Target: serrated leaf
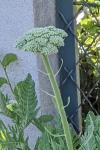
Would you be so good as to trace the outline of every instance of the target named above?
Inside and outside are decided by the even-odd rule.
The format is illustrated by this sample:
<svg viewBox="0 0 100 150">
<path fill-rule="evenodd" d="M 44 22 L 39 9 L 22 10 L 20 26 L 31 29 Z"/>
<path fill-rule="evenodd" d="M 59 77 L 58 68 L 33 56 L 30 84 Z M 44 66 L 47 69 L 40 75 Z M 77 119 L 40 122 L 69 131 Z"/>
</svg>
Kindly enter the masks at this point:
<svg viewBox="0 0 100 150">
<path fill-rule="evenodd" d="M 7 84 L 7 82 L 6 78 L 2 77 L 0 77 L 0 87 L 5 84 Z"/>
<path fill-rule="evenodd" d="M 13 138 L 10 133 L 8 129 L 3 122 L 3 121 L 0 120 L 0 143 L 2 150 L 4 150 L 8 149 L 8 150 L 16 148 L 15 147 L 15 143 Z"/>
<path fill-rule="evenodd" d="M 15 95 L 17 103 L 18 103 L 18 107 L 16 111 L 19 116 L 20 122 L 21 125 L 25 127 L 26 126 L 36 117 L 38 109 L 37 108 L 37 98 L 35 90 L 35 84 L 30 74 L 29 73 L 25 80 L 18 83 L 14 90 Z"/>
<path fill-rule="evenodd" d="M 6 54 L 3 59 L 2 62 L 3 67 L 5 68 L 11 63 L 17 60 L 17 58 L 16 54 L 10 53 L 8 54 Z"/>
<path fill-rule="evenodd" d="M 7 116 L 11 118 L 14 118 L 14 112 L 12 112 L 12 115 L 10 109 L 7 108 L 7 107 L 9 100 L 8 96 L 7 95 L 5 96 L 1 91 L 0 94 L 0 113 L 5 114 L 3 115 Z"/>
<path fill-rule="evenodd" d="M 33 125 L 35 125 L 42 133 L 46 130 L 45 129 L 44 127 L 45 127 L 43 123 L 41 123 L 38 119 L 34 118 L 33 122 L 32 120 Z"/>
<path fill-rule="evenodd" d="M 7 103 L 6 98 L 2 92 L 0 92 L 0 111 L 1 113 L 6 112 L 6 101 Z"/>
<path fill-rule="evenodd" d="M 53 120 L 53 116 L 51 115 L 44 115 L 42 116 L 38 117 L 40 118 L 33 118 L 35 119 L 31 122 L 43 133 L 45 131 L 45 127 L 46 123 L 47 123 Z"/>
<path fill-rule="evenodd" d="M 53 116 L 51 115 L 43 115 L 41 116 L 37 119 L 41 122 L 46 123 L 53 120 Z"/>
</svg>

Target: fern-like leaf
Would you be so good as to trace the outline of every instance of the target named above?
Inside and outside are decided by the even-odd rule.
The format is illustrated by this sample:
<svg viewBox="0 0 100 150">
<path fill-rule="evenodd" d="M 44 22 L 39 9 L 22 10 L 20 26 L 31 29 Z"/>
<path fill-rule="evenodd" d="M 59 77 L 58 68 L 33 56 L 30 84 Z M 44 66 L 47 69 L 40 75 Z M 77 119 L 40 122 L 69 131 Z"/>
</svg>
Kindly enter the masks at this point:
<svg viewBox="0 0 100 150">
<path fill-rule="evenodd" d="M 19 82 L 15 88 L 14 91 L 18 105 L 17 109 L 15 110 L 20 119 L 19 121 L 20 121 L 19 123 L 23 126 L 25 127 L 36 117 L 38 109 L 37 108 L 37 98 L 35 90 L 35 84 L 30 74 L 28 74 L 27 78 L 23 81 Z"/>
<path fill-rule="evenodd" d="M 28 145 L 28 139 L 25 139 L 24 136 L 24 132 L 19 130 L 18 126 L 14 125 L 15 126 L 10 126 L 6 127 L 4 123 L 1 121 L 0 122 L 0 150 L 30 150 L 30 149 Z"/>
<path fill-rule="evenodd" d="M 0 144 L 1 150 L 11 150 L 12 148 L 12 150 L 16 148 L 16 143 L 11 135 L 10 131 L 8 130 L 4 123 L 0 120 Z"/>
<path fill-rule="evenodd" d="M 86 126 L 85 131 L 83 136 L 82 134 L 81 141 L 80 145 L 81 143 L 81 147 L 77 150 L 99 150 L 98 147 L 95 137 L 94 132 L 95 128 L 94 123 L 94 115 L 89 113 L 87 116 L 86 121 Z"/>
<path fill-rule="evenodd" d="M 44 150 L 48 148 L 48 150 L 67 150 L 68 148 L 66 147 L 64 135 L 62 128 L 62 126 L 59 116 L 60 115 L 56 116 L 55 123 L 54 127 L 53 125 L 49 125 L 45 126 L 45 132 L 42 133 L 42 137 L 40 137 L 37 141 L 35 148 L 35 150 Z M 70 128 L 72 136 L 73 142 L 73 144 L 74 150 L 78 150 L 79 144 L 80 144 L 79 141 L 78 135 L 76 133 L 74 129 Z"/>
</svg>

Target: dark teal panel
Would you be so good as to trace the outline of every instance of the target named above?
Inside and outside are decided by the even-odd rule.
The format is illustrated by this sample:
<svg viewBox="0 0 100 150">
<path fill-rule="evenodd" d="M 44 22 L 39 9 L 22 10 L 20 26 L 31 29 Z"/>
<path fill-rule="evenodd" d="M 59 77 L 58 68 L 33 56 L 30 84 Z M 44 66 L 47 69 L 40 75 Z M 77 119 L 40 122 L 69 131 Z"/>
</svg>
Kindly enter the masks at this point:
<svg viewBox="0 0 100 150">
<path fill-rule="evenodd" d="M 71 0 L 56 0 L 57 10 L 57 25 L 58 27 L 63 29 L 68 33 L 68 37 L 65 42 L 65 47 L 61 48 L 60 52 L 59 53 L 59 58 L 63 58 L 64 64 L 62 69 L 60 73 L 60 88 L 64 104 L 65 106 L 67 103 L 67 98 L 70 97 L 70 101 L 71 100 L 69 105 L 66 109 L 66 111 L 68 115 L 69 119 L 74 113 L 74 117 L 72 119 L 72 123 L 77 130 L 78 128 L 78 113 L 76 111 L 78 107 L 77 89 L 76 85 L 74 83 L 70 77 L 69 76 L 67 80 L 63 85 L 62 83 L 64 80 L 68 75 L 64 68 L 66 68 L 70 71 L 72 71 L 72 75 L 71 73 L 72 78 L 76 81 L 76 66 L 75 61 L 76 63 L 75 56 L 75 38 L 69 29 L 68 25 L 67 27 L 67 22 L 73 31 L 74 29 L 74 24 L 72 20 L 73 20 L 73 1 Z"/>
</svg>

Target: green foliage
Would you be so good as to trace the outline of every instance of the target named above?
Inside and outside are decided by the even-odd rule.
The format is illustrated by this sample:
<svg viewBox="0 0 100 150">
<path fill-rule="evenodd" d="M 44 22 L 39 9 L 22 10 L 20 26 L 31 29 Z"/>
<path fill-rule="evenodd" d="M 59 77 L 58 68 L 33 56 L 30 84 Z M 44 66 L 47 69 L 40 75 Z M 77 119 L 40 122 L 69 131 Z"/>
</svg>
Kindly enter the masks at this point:
<svg viewBox="0 0 100 150">
<path fill-rule="evenodd" d="M 27 139 L 24 139 L 24 132 L 20 131 L 16 125 L 14 125 L 11 127 L 6 127 L 4 123 L 1 121 L 0 122 L 0 150 L 30 150 L 29 146 L 28 145 Z"/>
<path fill-rule="evenodd" d="M 100 8 L 90 7 L 87 5 L 87 7 L 83 7 L 81 11 L 84 13 L 84 17 L 80 20 L 79 24 L 77 24 L 77 32 L 78 38 L 81 44 L 84 48 L 87 54 L 87 55 L 83 57 L 82 63 L 84 65 L 83 63 L 86 63 L 92 67 L 91 72 L 94 76 L 95 77 L 100 77 L 100 72 L 98 72 L 100 67 L 98 63 L 99 63 L 100 53 L 99 47 L 98 47 L 100 39 L 100 35 L 99 37 L 100 31 L 100 23 L 99 19 L 100 13 Z M 80 51 L 81 55 L 84 55 L 85 52 L 84 51 Z M 95 2 L 97 1 L 93 0 L 94 4 L 97 3 Z M 86 58 L 86 61 L 84 61 L 84 58 Z M 99 3 L 100 5 L 100 2 L 98 2 Z"/>
<path fill-rule="evenodd" d="M 37 99 L 35 89 L 35 84 L 30 74 L 28 74 L 27 78 L 23 81 L 19 82 L 16 86 L 14 90 L 14 92 L 16 99 L 17 102 L 16 113 L 19 117 L 17 117 L 21 119 L 19 121 L 20 126 L 21 124 L 25 126 L 27 126 L 30 122 L 31 121 L 35 118 L 36 118 L 36 117 L 38 110 L 36 107 L 37 107 Z"/>
<path fill-rule="evenodd" d="M 50 127 L 48 127 L 48 129 L 50 133 L 46 132 L 44 133 L 42 137 L 38 139 L 37 144 L 36 142 L 35 150 L 42 150 L 46 149 L 47 146 L 48 148 L 48 150 L 68 150 L 66 146 L 64 136 L 59 134 L 59 130 L 58 132 L 57 128 L 53 128 L 50 132 Z M 76 137 L 75 135 L 71 135 L 73 136 L 73 140 L 74 150 L 77 150 L 77 147 L 79 147 L 79 142 L 76 134 Z"/>
<path fill-rule="evenodd" d="M 14 124 L 14 125 L 7 127 L 6 127 L 2 121 L 0 122 L 2 127 L 3 128 L 0 128 L 1 137 L 0 139 L 1 139 L 0 143 L 1 149 L 7 150 L 11 150 L 13 149 L 18 150 L 16 149 L 25 150 L 30 150 L 29 146 L 28 145 L 28 139 L 25 139 L 24 136 L 24 129 L 31 123 L 32 123 L 39 129 L 44 132 L 45 129 L 44 128 L 49 121 L 52 121 L 53 117 L 50 115 L 45 115 L 38 117 L 37 116 L 38 109 L 37 106 L 37 98 L 35 90 L 35 84 L 30 74 L 28 74 L 25 80 L 21 81 L 15 86 L 14 90 L 15 102 L 11 103 L 9 100 L 7 96 L 5 96 L 1 91 L 0 94 L 0 113 L 1 113 L 6 116 L 11 118 Z"/>
<path fill-rule="evenodd" d="M 86 118 L 86 126 L 85 131 L 83 136 L 82 134 L 81 141 L 81 146 L 79 150 L 99 150 L 100 148 L 100 115 L 95 116 L 93 113 L 94 112 L 89 112 Z"/>
<path fill-rule="evenodd" d="M 85 123 L 86 124 L 85 127 L 84 133 L 80 136 L 79 137 L 71 127 L 71 131 L 73 142 L 74 150 L 99 150 L 100 148 L 100 117 L 99 115 L 97 116 L 94 115 L 93 112 L 89 112 L 86 118 Z M 46 131 L 43 135 L 43 136 L 39 138 L 36 145 L 35 150 L 42 150 L 46 149 L 47 146 L 48 148 L 48 150 L 67 150 L 67 149 L 65 145 L 65 140 L 63 136 L 62 126 L 59 126 L 59 129 L 57 125 L 52 127 L 51 126 L 47 126 L 47 130 Z"/>
<path fill-rule="evenodd" d="M 17 56 L 16 55 L 12 53 L 9 53 L 5 55 L 1 63 L 4 68 L 6 68 L 8 65 L 17 60 Z"/>
<path fill-rule="evenodd" d="M 62 124 L 60 118 L 61 117 L 56 117 L 56 120 L 54 125 L 48 124 L 47 123 L 52 121 L 53 117 L 50 115 L 45 115 L 38 117 L 37 116 L 38 109 L 37 104 L 37 98 L 35 90 L 35 84 L 30 74 L 28 74 L 25 80 L 18 82 L 13 91 L 13 92 L 15 98 L 15 102 L 11 103 L 7 95 L 6 97 L 1 91 L 0 94 L 0 113 L 12 119 L 13 123 L 11 126 L 6 126 L 0 119 L 0 150 L 30 150 L 29 146 L 28 145 L 28 138 L 24 138 L 24 131 L 27 126 L 31 123 L 32 123 L 42 132 L 42 136 L 38 138 L 36 145 L 34 150 L 46 150 L 44 149 L 51 150 L 67 150 L 66 143 L 63 130 Z M 85 128 L 83 133 L 81 136 L 77 135 L 73 128 L 74 127 L 70 127 L 70 132 L 71 132 L 74 150 L 99 150 L 100 148 L 100 116 L 98 115 L 94 116 L 93 112 L 89 112 L 86 118 L 85 123 Z M 6 84 L 6 78 L 2 77 L 0 81 L 1 81 L 1 87 L 5 82 Z"/>
<path fill-rule="evenodd" d="M 77 11 L 79 12 L 78 17 L 82 12 L 83 16 L 78 22 L 76 26 L 76 29 L 79 42 L 78 45 L 80 56 L 80 71 L 81 79 L 80 81 L 81 85 L 81 89 L 85 92 L 83 93 L 88 94 L 91 89 L 92 88 L 94 87 L 94 88 L 91 94 L 91 98 L 94 100 L 90 102 L 92 102 L 94 105 L 94 101 L 96 101 L 95 105 L 98 112 L 100 112 L 100 105 L 99 101 L 100 93 L 100 80 L 99 82 L 100 77 L 100 1 L 98 0 L 88 0 L 84 1 L 82 0 L 77 1 L 80 2 L 86 5 L 78 5 L 77 7 Z M 96 85 L 97 80 L 98 82 Z M 98 7 L 95 6 L 98 5 Z M 84 99 L 83 96 L 82 99 Z M 81 10 L 80 12 L 79 10 Z M 95 87 L 93 86 L 95 85 Z M 86 104 L 87 106 L 87 103 Z M 88 110 L 87 111 L 88 113 Z"/>
<path fill-rule="evenodd" d="M 0 149 L 3 150 L 9 150 L 14 149 L 16 144 L 13 138 L 10 134 L 10 130 L 9 132 L 7 128 L 2 121 L 0 121 Z"/>
<path fill-rule="evenodd" d="M 14 125 L 9 126 L 5 126 L 5 124 L 0 119 L 0 150 L 30 150 L 29 146 L 28 145 L 28 138 L 25 139 L 24 135 L 24 131 L 27 126 L 31 123 L 33 123 L 39 130 L 44 132 L 45 129 L 44 128 L 47 123 L 53 119 L 54 118 L 50 115 L 45 115 L 38 117 L 37 116 L 38 110 L 39 110 L 37 106 L 37 98 L 35 90 L 35 84 L 33 80 L 32 81 L 32 77 L 29 73 L 27 76 L 25 80 L 21 81 L 18 83 L 17 84 L 14 89 L 13 89 L 9 79 L 8 73 L 5 71 L 7 66 L 14 61 L 17 60 L 15 54 L 8 54 L 4 57 L 3 61 L 0 61 L 5 73 L 5 78 L 3 77 L 0 78 L 0 86 L 1 88 L 3 84 L 7 83 L 11 89 L 14 99 L 12 103 L 7 95 L 5 96 L 0 90 L 0 114 L 2 114 L 8 117 L 12 120 L 13 124 Z"/>
<path fill-rule="evenodd" d="M 66 147 L 68 147 L 68 150 L 73 150 L 73 148 L 71 136 L 69 128 L 69 125 L 67 120 L 65 111 L 63 105 L 63 103 L 60 91 L 55 77 L 54 73 L 50 64 L 49 61 L 48 55 L 52 54 L 57 53 L 59 48 L 62 46 L 64 46 L 64 38 L 67 37 L 67 33 L 64 30 L 60 29 L 57 28 L 53 26 L 49 26 L 49 27 L 40 28 L 36 28 L 34 29 L 30 32 L 26 34 L 25 35 L 17 44 L 16 47 L 20 48 L 18 49 L 23 49 L 25 51 L 30 51 L 34 53 L 40 53 L 43 60 L 44 65 L 46 70 L 52 87 L 54 94 L 55 99 L 55 104 L 58 109 L 58 113 L 60 114 L 62 125 L 64 132 L 66 144 Z"/>
<path fill-rule="evenodd" d="M 0 87 L 3 85 L 9 83 L 6 81 L 8 80 L 3 77 L 0 77 Z"/>
<path fill-rule="evenodd" d="M 45 123 L 46 123 L 53 120 L 53 116 L 49 115 L 42 115 L 44 116 L 40 116 L 38 119 L 38 121 Z"/>
<path fill-rule="evenodd" d="M 42 137 L 40 137 L 37 141 L 35 148 L 35 150 L 42 150 L 46 149 L 47 146 L 48 148 L 48 150 L 68 150 L 68 148 L 66 146 L 66 142 L 64 136 L 64 134 L 60 118 L 59 116 L 56 116 L 55 123 L 54 125 L 46 125 L 45 128 L 45 132 L 43 132 Z M 72 136 L 73 141 L 74 149 L 74 150 L 76 150 L 75 148 L 78 148 L 79 146 L 79 140 L 77 135 L 73 128 L 70 128 Z"/>
<path fill-rule="evenodd" d="M 60 114 L 62 126 L 59 128 L 56 126 L 47 126 L 43 123 L 42 122 L 44 117 L 41 117 L 33 120 L 33 124 L 35 125 L 43 132 L 42 137 L 39 138 L 36 144 L 35 149 L 36 150 L 43 150 L 48 148 L 48 150 L 66 150 L 64 149 L 73 150 L 83 150 L 99 150 L 100 147 L 98 145 L 100 144 L 98 144 L 100 137 L 95 130 L 95 126 L 99 125 L 94 121 L 92 117 L 93 115 L 88 114 L 86 121 L 86 127 L 84 132 L 79 138 L 76 133 L 69 129 L 69 125 L 67 125 L 67 122 L 63 107 L 62 101 L 56 81 L 53 75 L 53 72 L 49 63 L 48 57 L 46 55 L 53 53 L 54 53 L 54 46 L 50 48 L 50 44 L 48 47 L 48 43 L 51 44 L 51 41 L 50 39 L 53 33 L 55 37 L 55 35 L 51 30 L 53 28 L 49 27 L 45 29 L 47 29 L 51 31 L 50 32 L 44 31 L 44 29 L 42 28 L 35 29 L 24 36 L 24 37 L 17 45 L 18 48 L 21 49 L 28 51 L 37 52 L 41 53 L 45 67 L 49 76 L 50 81 L 53 89 L 56 102 L 59 114 Z M 77 29 L 79 39 L 81 44 L 85 47 L 83 48 L 89 51 L 88 57 L 90 55 L 89 60 L 86 56 L 85 61 L 87 67 L 87 64 L 91 66 L 92 69 L 95 69 L 93 65 L 94 62 L 97 68 L 95 58 L 90 56 L 94 53 L 91 53 L 95 50 L 91 48 L 91 44 L 93 47 L 93 44 L 94 38 L 93 38 L 95 31 L 99 31 L 97 25 L 95 28 L 95 23 L 92 19 L 91 21 L 91 16 L 87 17 L 86 15 L 84 19 L 80 21 L 80 25 L 83 27 L 81 33 L 80 32 L 80 27 L 78 31 Z M 55 38 L 54 44 L 53 42 L 52 44 L 57 48 L 62 45 L 58 46 L 58 42 L 56 46 L 55 41 L 59 41 Z M 40 38 L 45 38 L 45 33 L 46 35 L 46 39 L 48 35 L 49 40 L 48 42 Z M 83 51 L 79 53 L 83 56 L 84 55 L 84 51 Z M 95 41 L 95 46 L 96 46 L 98 39 L 98 37 Z M 86 38 L 86 33 L 88 36 L 87 40 Z M 90 29 L 94 30 L 90 32 Z M 86 29 L 86 32 L 83 30 Z M 84 59 L 81 60 L 84 62 Z M 44 48 L 46 47 L 47 49 Z M 70 135 L 71 132 L 71 137 Z"/>
<path fill-rule="evenodd" d="M 88 150 L 86 149 L 91 150 L 96 150 L 97 148 L 97 146 L 94 135 L 93 136 L 94 128 L 94 124 L 92 119 L 91 116 L 88 116 L 88 121 L 89 123 L 86 129 L 85 128 L 85 132 L 83 136 L 82 134 L 81 141 L 81 145 L 80 150 Z"/>
<path fill-rule="evenodd" d="M 1 92 L 0 93 L 0 113 L 4 113 L 3 114 L 7 113 L 7 108 L 6 105 L 7 107 L 8 97 L 6 96 Z"/>
<path fill-rule="evenodd" d="M 37 118 L 33 118 L 35 119 L 31 122 L 42 132 L 44 132 L 45 131 L 45 127 L 47 123 L 52 121 L 53 120 L 53 116 L 49 115 L 43 115 Z"/>
<path fill-rule="evenodd" d="M 45 131 L 42 135 L 42 137 L 40 137 L 37 141 L 35 148 L 35 150 L 42 150 L 46 149 L 47 146 L 48 148 L 48 150 L 65 150 L 66 148 L 65 140 L 64 135 L 62 128 L 61 121 L 60 122 L 59 118 L 57 118 L 55 123 L 57 123 L 53 126 L 51 125 L 45 126 Z"/>
<path fill-rule="evenodd" d="M 27 139 L 24 138 L 24 130 L 32 121 L 36 116 L 37 108 L 37 100 L 35 90 L 35 85 L 33 81 L 32 80 L 31 75 L 28 74 L 27 78 L 23 81 L 19 82 L 16 86 L 14 92 L 16 99 L 15 98 L 15 103 L 11 103 L 5 95 L 1 92 L 0 93 L 0 113 L 1 113 L 11 118 L 14 124 L 14 125 L 8 127 L 7 128 L 1 120 L 1 125 L 0 130 L 1 136 L 0 140 L 1 139 L 0 143 L 1 149 L 7 150 L 11 150 L 13 149 L 17 150 L 18 149 L 23 150 L 27 150 L 31 149 L 29 148 Z M 23 88 L 24 85 L 24 90 Z M 24 92 L 26 93 L 23 93 Z"/>
</svg>

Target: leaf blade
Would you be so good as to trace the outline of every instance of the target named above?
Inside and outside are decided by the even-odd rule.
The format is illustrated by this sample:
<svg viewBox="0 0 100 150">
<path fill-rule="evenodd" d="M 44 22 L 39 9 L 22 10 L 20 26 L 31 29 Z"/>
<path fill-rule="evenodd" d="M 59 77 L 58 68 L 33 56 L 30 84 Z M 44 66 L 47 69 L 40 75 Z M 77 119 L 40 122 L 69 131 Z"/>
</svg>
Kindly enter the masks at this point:
<svg viewBox="0 0 100 150">
<path fill-rule="evenodd" d="M 7 79 L 3 77 L 0 77 L 0 87 L 3 85 L 8 83 Z"/>
<path fill-rule="evenodd" d="M 5 69 L 8 65 L 17 60 L 17 58 L 16 54 L 10 53 L 9 53 L 5 55 L 1 63 L 2 63 L 2 64 Z"/>
</svg>

